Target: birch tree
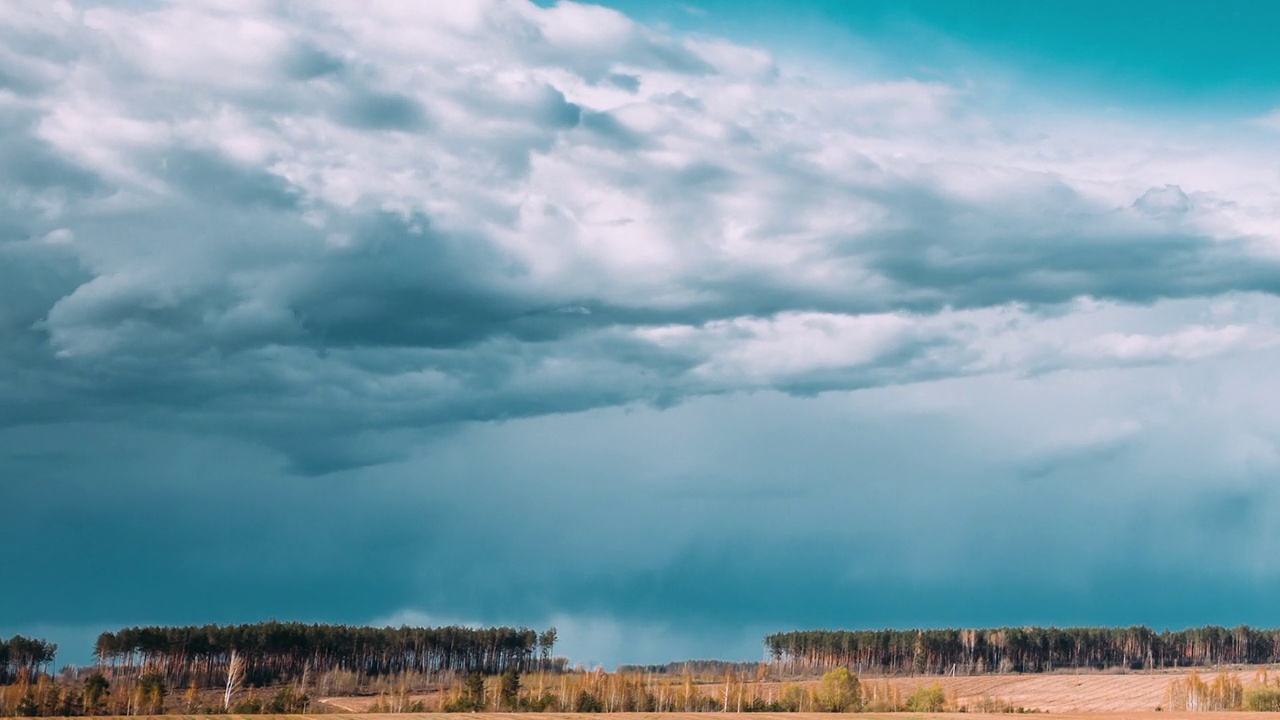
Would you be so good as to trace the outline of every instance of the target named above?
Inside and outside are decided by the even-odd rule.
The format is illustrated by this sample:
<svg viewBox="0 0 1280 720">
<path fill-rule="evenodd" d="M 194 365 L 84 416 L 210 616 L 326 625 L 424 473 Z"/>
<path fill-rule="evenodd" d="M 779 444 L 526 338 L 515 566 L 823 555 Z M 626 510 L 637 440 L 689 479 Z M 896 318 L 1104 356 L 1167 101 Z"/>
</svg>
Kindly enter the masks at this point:
<svg viewBox="0 0 1280 720">
<path fill-rule="evenodd" d="M 230 657 L 224 695 L 224 710 L 229 710 L 233 694 L 237 690 L 243 679 L 244 673 L 244 660 L 234 648 L 231 652 Z"/>
</svg>

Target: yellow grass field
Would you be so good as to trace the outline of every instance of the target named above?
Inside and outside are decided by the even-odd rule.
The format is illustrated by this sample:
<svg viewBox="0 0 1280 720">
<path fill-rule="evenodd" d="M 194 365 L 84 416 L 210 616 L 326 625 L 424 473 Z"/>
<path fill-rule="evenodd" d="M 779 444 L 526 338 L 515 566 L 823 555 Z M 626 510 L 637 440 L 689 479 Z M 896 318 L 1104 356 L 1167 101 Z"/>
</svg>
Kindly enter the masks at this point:
<svg viewBox="0 0 1280 720">
<path fill-rule="evenodd" d="M 964 704 L 986 697 L 997 698 L 1013 706 L 1052 713 L 1149 712 L 1165 704 L 1167 688 L 1172 681 L 1189 676 L 1188 672 L 1125 674 L 1050 674 L 998 675 L 932 678 L 924 677 L 868 680 L 869 683 L 884 682 L 898 686 L 904 699 L 916 688 L 937 683 L 941 685 L 949 698 L 953 697 Z M 1245 686 L 1252 684 L 1259 668 L 1229 671 L 1238 677 Z M 1218 673 L 1201 671 L 1201 676 L 1209 680 Z M 1196 713 L 1200 718 L 1208 713 Z M 1239 717 L 1240 713 L 1231 713 L 1233 717 Z"/>
<path fill-rule="evenodd" d="M 852 720 L 956 720 L 961 717 L 976 720 L 1008 720 L 1012 717 L 1027 717 L 1007 714 L 951 713 L 934 714 L 898 713 L 881 714 L 877 713 L 837 714 L 815 713 L 622 713 L 600 714 L 550 713 L 485 713 L 469 714 L 424 713 L 420 714 L 331 714 L 311 716 L 259 716 L 264 720 L 287 717 L 322 720 L 457 720 L 464 717 L 474 720 L 599 720 L 604 717 L 619 720 L 713 720 L 717 718 L 737 720 L 829 720 L 833 718 L 848 718 Z M 1129 712 L 1098 712 L 1033 714 L 1039 720 L 1276 720 L 1278 713 L 1226 712 L 1178 712 L 1133 711 Z M 213 716 L 208 720 L 226 720 L 229 716 Z"/>
<path fill-rule="evenodd" d="M 864 686 L 887 684 L 896 687 L 904 700 L 918 687 L 940 684 L 949 699 L 963 705 L 975 705 L 984 698 L 1002 701 L 1011 706 L 1069 717 L 1075 714 L 1128 713 L 1119 717 L 1135 717 L 1139 714 L 1152 713 L 1166 702 L 1166 693 L 1171 682 L 1188 677 L 1191 671 L 1163 671 L 1144 673 L 1018 674 L 945 677 L 932 676 L 912 677 L 863 678 Z M 327 698 L 321 701 L 335 713 L 359 713 L 361 718 L 373 717 L 366 714 L 378 698 L 365 696 Z M 1237 676 L 1245 687 L 1253 686 L 1261 666 L 1222 671 Z M 490 714 L 485 717 L 531 720 L 541 717 L 571 717 L 563 714 L 549 715 L 522 713 L 518 714 Z M 663 714 L 664 719 L 679 716 L 706 720 L 708 713 Z M 1214 670 L 1200 670 L 1201 677 L 1209 681 L 1219 673 Z M 744 716 L 760 720 L 776 716 L 768 713 L 751 713 Z M 779 696 L 785 683 L 766 683 L 774 688 L 772 696 Z M 704 692 L 714 695 L 719 685 L 702 685 Z M 795 720 L 800 713 L 784 713 L 775 717 Z M 1230 717 L 1240 720 L 1246 713 L 1230 712 Z M 1207 718 L 1214 713 L 1193 713 L 1198 718 Z M 1280 714 L 1262 714 L 1275 720 Z M 1158 716 L 1163 718 L 1175 713 L 1163 712 Z M 817 681 L 806 681 L 798 684 L 813 685 Z M 873 715 L 865 713 L 857 716 L 867 718 Z M 905 714 L 893 714 L 897 718 L 904 718 Z M 711 714 L 722 718 L 724 713 Z M 634 714 L 638 718 L 649 714 Z"/>
<path fill-rule="evenodd" d="M 356 714 L 328 713 L 316 715 L 183 715 L 100 717 L 96 720 L 211 720 L 462 720 L 581 720 L 796 720 L 830 720 L 834 718 L 847 718 L 851 720 L 956 720 L 961 717 L 976 720 L 1010 720 L 1011 714 L 947 713 L 938 714 L 898 713 L 884 714 L 874 713 L 840 714 L 810 713 L 621 713 L 599 714 L 561 713 L 474 713 Z M 1034 714 L 1038 720 L 1276 720 L 1278 713 L 1224 712 L 1177 713 L 1146 711 L 1064 713 Z"/>
</svg>

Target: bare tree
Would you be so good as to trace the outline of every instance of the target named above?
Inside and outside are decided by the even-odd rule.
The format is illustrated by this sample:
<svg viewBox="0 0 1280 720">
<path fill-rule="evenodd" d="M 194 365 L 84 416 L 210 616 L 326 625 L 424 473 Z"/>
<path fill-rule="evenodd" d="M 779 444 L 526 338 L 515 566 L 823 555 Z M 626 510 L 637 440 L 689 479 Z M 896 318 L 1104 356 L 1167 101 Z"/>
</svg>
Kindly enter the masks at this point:
<svg viewBox="0 0 1280 720">
<path fill-rule="evenodd" d="M 244 675 L 244 660 L 234 648 L 231 652 L 225 689 L 224 698 L 224 709 L 229 710 L 232 696 L 242 682 Z"/>
</svg>

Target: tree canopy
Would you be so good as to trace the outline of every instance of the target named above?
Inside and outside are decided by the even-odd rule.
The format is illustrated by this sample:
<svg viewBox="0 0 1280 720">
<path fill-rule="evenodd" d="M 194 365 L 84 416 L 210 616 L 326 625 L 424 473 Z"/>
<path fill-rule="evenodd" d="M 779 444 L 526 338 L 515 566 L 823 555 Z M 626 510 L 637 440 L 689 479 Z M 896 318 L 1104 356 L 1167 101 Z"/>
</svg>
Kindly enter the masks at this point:
<svg viewBox="0 0 1280 720">
<path fill-rule="evenodd" d="M 162 672 L 172 685 L 194 682 L 211 687 L 225 679 L 233 651 L 243 658 L 245 683 L 259 686 L 301 676 L 304 671 L 346 670 L 373 677 L 407 671 L 431 672 L 448 671 L 499 674 L 509 669 L 525 670 L 538 667 L 551 651 L 549 644 L 541 645 L 539 632 L 526 628 L 498 627 L 480 629 L 454 626 L 435 628 L 407 627 L 371 627 L 271 621 L 253 624 L 170 627 L 134 627 L 100 634 L 94 650 L 99 662 L 112 667 L 149 667 Z M 554 643 L 554 633 L 540 636 Z"/>
<path fill-rule="evenodd" d="M 24 670 L 30 678 L 46 670 L 55 658 L 58 645 L 42 639 L 28 638 L 21 635 L 16 635 L 7 640 L 0 639 L 0 684 L 9 682 Z"/>
<path fill-rule="evenodd" d="M 775 663 L 797 670 L 818 670 L 845 665 L 861 673 L 920 674 L 1003 672 L 1040 672 L 1063 668 L 1119 668 L 1142 669 L 1206 666 L 1231 663 L 1252 664 L 1280 662 L 1280 629 L 1209 626 L 1160 633 L 1144 626 L 1123 627 L 1014 627 L 979 629 L 845 630 L 814 630 L 776 633 L 765 637 L 765 644 Z"/>
</svg>

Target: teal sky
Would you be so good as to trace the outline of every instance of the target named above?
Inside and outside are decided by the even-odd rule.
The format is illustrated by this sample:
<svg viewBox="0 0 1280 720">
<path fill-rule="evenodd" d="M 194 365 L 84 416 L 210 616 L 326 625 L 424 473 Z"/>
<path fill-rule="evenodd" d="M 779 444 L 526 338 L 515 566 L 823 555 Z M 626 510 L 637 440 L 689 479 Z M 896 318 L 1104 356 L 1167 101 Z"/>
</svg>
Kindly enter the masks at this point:
<svg viewBox="0 0 1280 720">
<path fill-rule="evenodd" d="M 786 3 L 757 0 L 692 0 L 685 2 L 638 0 L 607 0 L 603 3 L 637 18 L 683 30 L 727 36 L 779 52 L 829 60 L 841 57 L 850 62 L 869 59 L 863 52 L 870 46 L 885 65 L 878 69 L 896 74 L 971 72 L 974 63 L 957 60 L 971 54 L 1002 65 L 1029 81 L 1050 80 L 1054 85 L 1039 90 L 1050 94 L 1059 89 L 1104 94 L 1119 102 L 1195 105 L 1211 101 L 1226 109 L 1250 112 L 1274 106 L 1280 86 L 1280 3 L 1254 0 L 1214 3 L 1183 0 L 1046 0 L 1039 2 L 1016 0 L 801 0 Z"/>
</svg>

